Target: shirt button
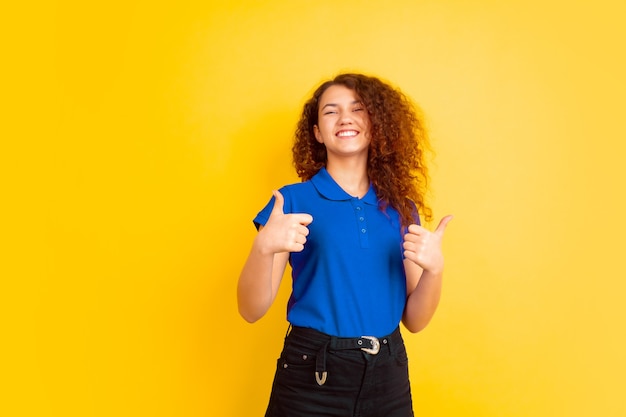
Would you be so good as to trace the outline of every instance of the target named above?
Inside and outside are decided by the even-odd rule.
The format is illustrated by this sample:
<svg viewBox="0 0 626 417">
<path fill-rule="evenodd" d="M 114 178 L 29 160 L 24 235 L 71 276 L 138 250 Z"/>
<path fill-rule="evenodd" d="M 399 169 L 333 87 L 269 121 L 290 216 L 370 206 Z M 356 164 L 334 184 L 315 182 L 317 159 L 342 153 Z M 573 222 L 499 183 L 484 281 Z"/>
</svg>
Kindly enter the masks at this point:
<svg viewBox="0 0 626 417">
<path fill-rule="evenodd" d="M 359 219 L 360 221 L 364 221 L 364 217 L 360 217 Z"/>
<path fill-rule="evenodd" d="M 361 229 L 362 234 L 363 233 L 366 233 L 366 229 Z"/>
<path fill-rule="evenodd" d="M 356 210 L 360 211 L 361 209 L 362 208 L 357 206 L 356 209 Z"/>
</svg>

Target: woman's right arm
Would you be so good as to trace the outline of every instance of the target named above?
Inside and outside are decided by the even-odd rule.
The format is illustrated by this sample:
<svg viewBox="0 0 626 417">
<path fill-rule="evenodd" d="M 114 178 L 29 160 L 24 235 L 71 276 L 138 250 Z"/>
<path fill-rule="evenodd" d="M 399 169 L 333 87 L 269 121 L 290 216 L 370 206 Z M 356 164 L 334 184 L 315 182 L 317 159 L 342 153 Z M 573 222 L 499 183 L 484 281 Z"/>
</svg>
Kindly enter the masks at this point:
<svg viewBox="0 0 626 417">
<path fill-rule="evenodd" d="M 258 234 L 254 241 L 250 252 L 242 270 L 239 279 L 237 292 L 239 313 L 248 322 L 253 323 L 262 317 L 268 310 L 275 298 L 286 267 L 289 256 L 289 252 L 273 253 L 265 251 Z"/>
<path fill-rule="evenodd" d="M 307 225 L 311 223 L 313 219 L 309 214 L 302 213 L 296 214 L 284 214 L 283 210 L 284 200 L 280 192 L 274 191 L 275 203 L 269 218 L 265 226 L 260 228 L 239 278 L 237 292 L 239 313 L 247 321 L 252 323 L 264 316 L 274 301 L 288 261 L 290 252 L 299 252 L 303 250 L 308 232 Z"/>
</svg>

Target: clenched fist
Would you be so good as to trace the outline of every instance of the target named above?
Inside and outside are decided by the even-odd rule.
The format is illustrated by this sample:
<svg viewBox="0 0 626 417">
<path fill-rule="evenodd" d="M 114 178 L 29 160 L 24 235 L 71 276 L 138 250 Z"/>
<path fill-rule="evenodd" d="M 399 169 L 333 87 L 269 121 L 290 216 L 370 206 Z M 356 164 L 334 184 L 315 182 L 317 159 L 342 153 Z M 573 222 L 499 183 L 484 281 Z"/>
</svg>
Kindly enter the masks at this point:
<svg viewBox="0 0 626 417">
<path fill-rule="evenodd" d="M 269 218 L 257 237 L 264 250 L 271 253 L 290 252 L 300 252 L 303 250 L 309 233 L 308 226 L 313 220 L 311 214 L 303 213 L 285 214 L 283 210 L 284 206 L 284 199 L 282 195 L 279 191 L 274 191 L 275 202 Z"/>
<path fill-rule="evenodd" d="M 442 240 L 447 224 L 453 217 L 449 215 L 444 217 L 440 222 L 436 229 L 432 232 L 421 226 L 413 224 L 408 227 L 408 231 L 404 236 L 404 241 L 403 245 L 405 257 L 419 266 L 424 270 L 434 273 L 442 273 L 444 261 L 441 246 Z"/>
</svg>

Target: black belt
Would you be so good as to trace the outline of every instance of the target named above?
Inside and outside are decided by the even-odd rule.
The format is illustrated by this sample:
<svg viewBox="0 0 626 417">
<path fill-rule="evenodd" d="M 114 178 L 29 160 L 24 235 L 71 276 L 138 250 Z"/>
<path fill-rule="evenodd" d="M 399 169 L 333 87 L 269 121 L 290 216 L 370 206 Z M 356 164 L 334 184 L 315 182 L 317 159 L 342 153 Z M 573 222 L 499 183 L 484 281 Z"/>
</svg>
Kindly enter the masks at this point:
<svg viewBox="0 0 626 417">
<path fill-rule="evenodd" d="M 381 343 L 386 345 L 388 342 L 387 338 L 378 339 L 377 337 L 371 336 L 362 336 L 357 338 L 341 338 L 331 337 L 329 345 L 330 350 L 354 350 L 359 349 L 371 355 L 376 355 L 380 351 Z"/>
<path fill-rule="evenodd" d="M 312 329 L 297 327 L 294 326 L 291 331 L 313 339 L 320 340 L 322 344 L 317 354 L 315 378 L 319 386 L 323 385 L 326 381 L 328 374 L 326 370 L 326 354 L 328 350 L 334 351 L 343 350 L 361 350 L 370 355 L 376 355 L 380 352 L 381 345 L 388 345 L 391 339 L 401 338 L 398 327 L 391 335 L 382 338 L 378 338 L 373 336 L 364 336 L 352 338 L 343 338 L 330 336 Z"/>
</svg>

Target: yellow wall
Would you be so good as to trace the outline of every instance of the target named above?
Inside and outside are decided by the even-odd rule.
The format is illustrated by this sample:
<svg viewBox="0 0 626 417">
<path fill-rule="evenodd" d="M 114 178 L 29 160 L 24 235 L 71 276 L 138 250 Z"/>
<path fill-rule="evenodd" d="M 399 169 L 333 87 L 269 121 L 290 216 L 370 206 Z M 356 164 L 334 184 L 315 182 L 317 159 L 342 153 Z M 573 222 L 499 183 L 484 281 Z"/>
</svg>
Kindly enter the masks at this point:
<svg viewBox="0 0 626 417">
<path fill-rule="evenodd" d="M 255 232 L 251 220 L 277 186 L 296 181 L 290 162 L 291 133 L 304 100 L 319 81 L 344 69 L 374 73 L 398 85 L 425 109 L 437 155 L 432 170 L 432 201 L 437 218 L 454 213 L 446 238 L 447 271 L 442 305 L 430 327 L 419 335 L 407 335 L 416 416 L 625 416 L 625 361 L 623 238 L 626 231 L 624 189 L 625 10 L 620 1 L 326 1 L 247 1 L 233 2 L 69 2 L 24 6 L 5 16 L 6 66 L 7 110 L 3 112 L 4 237 L 2 271 L 4 353 L 2 416 L 257 416 L 263 413 L 286 325 L 284 319 L 285 286 L 269 315 L 251 327 L 236 314 L 235 291 L 237 276 Z"/>
</svg>

